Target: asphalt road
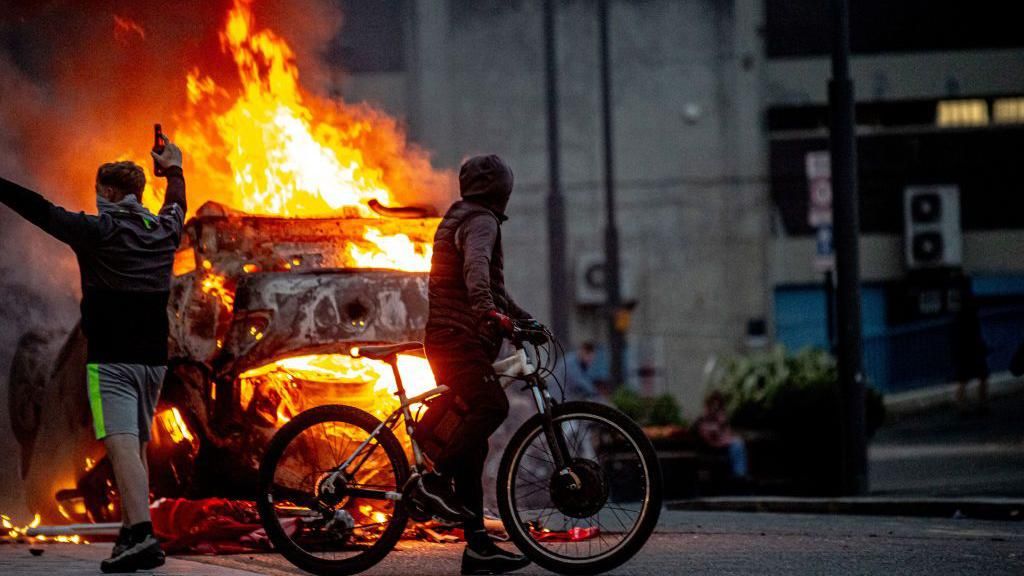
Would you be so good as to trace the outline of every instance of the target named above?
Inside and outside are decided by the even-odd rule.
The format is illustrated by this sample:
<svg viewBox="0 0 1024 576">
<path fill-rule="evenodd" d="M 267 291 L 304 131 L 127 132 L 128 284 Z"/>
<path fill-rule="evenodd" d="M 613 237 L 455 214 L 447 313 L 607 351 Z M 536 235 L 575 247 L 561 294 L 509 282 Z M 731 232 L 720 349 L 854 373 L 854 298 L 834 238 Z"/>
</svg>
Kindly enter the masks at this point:
<svg viewBox="0 0 1024 576">
<path fill-rule="evenodd" d="M 987 576 L 1024 574 L 1024 522 L 991 522 L 961 519 L 938 519 L 702 512 L 665 512 L 658 531 L 639 555 L 611 574 L 649 576 L 668 574 L 765 575 L 776 574 L 919 574 L 926 575 L 983 574 Z M 462 546 L 406 542 L 366 575 L 458 574 Z M 252 555 L 190 558 L 191 560 L 271 575 L 302 574 L 277 555 Z M 532 566 L 521 574 L 546 574 L 543 570 Z"/>
<path fill-rule="evenodd" d="M 658 576 L 668 574 L 711 574 L 720 575 L 829 574 L 932 575 L 983 574 L 987 576 L 1024 574 L 1024 522 L 995 522 L 974 520 L 712 512 L 665 512 L 658 530 L 641 553 L 612 575 Z M 27 545 L 0 545 L 0 574 L 26 576 L 98 575 L 98 561 L 109 553 L 109 544 L 82 546 L 48 544 L 42 556 L 32 556 Z M 165 576 L 235 576 L 303 574 L 276 554 L 244 554 L 228 556 L 176 556 L 154 574 Z M 458 574 L 462 545 L 403 542 L 387 559 L 366 574 L 404 576 L 420 574 Z M 521 574 L 546 574 L 538 568 L 530 567 Z"/>
<path fill-rule="evenodd" d="M 948 497 L 983 496 L 1024 497 L 1024 391 L 993 399 L 988 414 L 972 413 L 963 415 L 953 406 L 938 407 L 922 413 L 905 416 L 879 430 L 869 449 L 869 467 L 871 491 L 876 495 L 923 497 L 927 496 Z"/>
</svg>

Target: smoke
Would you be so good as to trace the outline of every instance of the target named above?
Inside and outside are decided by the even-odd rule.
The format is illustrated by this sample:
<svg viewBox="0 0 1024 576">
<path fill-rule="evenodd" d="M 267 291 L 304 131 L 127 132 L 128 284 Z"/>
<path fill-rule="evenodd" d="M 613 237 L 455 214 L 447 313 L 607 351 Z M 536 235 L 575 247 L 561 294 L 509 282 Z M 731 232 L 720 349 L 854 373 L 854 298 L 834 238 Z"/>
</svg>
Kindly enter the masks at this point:
<svg viewBox="0 0 1024 576">
<path fill-rule="evenodd" d="M 19 446 L 11 433 L 8 400 L 8 378 L 11 360 L 18 341 L 29 330 L 68 330 L 76 319 L 76 290 L 72 281 L 57 282 L 56 278 L 77 278 L 72 255 L 57 242 L 21 220 L 5 208 L 0 208 L 0 451 L 8 463 L 18 462 Z M 0 80 L 4 86 L 4 94 L 0 104 L 0 174 L 29 186 L 36 186 L 42 180 L 25 168 L 25 159 L 30 157 L 32 150 L 24 146 L 44 91 L 16 68 L 6 53 L 0 53 Z M 25 514 L 17 465 L 0 466 L 0 509 L 15 514 Z"/>
</svg>

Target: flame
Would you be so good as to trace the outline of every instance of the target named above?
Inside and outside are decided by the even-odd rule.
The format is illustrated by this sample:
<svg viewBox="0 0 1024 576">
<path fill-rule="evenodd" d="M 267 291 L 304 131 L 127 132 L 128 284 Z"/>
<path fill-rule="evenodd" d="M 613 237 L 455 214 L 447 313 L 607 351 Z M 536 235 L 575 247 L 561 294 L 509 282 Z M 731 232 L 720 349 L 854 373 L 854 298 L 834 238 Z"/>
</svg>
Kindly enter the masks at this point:
<svg viewBox="0 0 1024 576">
<path fill-rule="evenodd" d="M 185 440 L 189 442 L 194 442 L 195 438 L 187 426 L 177 407 L 173 407 L 162 411 L 156 415 L 157 419 L 170 436 L 174 443 L 179 443 Z"/>
<path fill-rule="evenodd" d="M 37 512 L 30 523 L 24 526 L 18 526 L 13 523 L 10 517 L 4 514 L 0 514 L 0 524 L 6 532 L 0 535 L 0 537 L 15 541 L 42 542 L 51 541 L 63 543 L 84 544 L 90 543 L 78 535 L 64 535 L 48 537 L 44 535 L 29 536 L 27 532 L 40 526 L 41 522 L 41 516 Z"/>
<path fill-rule="evenodd" d="M 227 279 L 223 276 L 213 272 L 207 271 L 201 283 L 201 288 L 204 293 L 209 294 L 219 299 L 222 305 L 229 311 L 233 310 L 234 298 L 234 292 L 226 287 Z"/>
<path fill-rule="evenodd" d="M 279 428 L 301 411 L 321 405 L 339 402 L 365 410 L 382 420 L 400 406 L 396 393 L 397 386 L 392 367 L 386 362 L 359 357 L 357 348 L 352 348 L 352 354 L 319 354 L 286 358 L 242 373 L 239 377 L 240 398 L 244 410 L 258 415 L 269 424 Z M 397 366 L 408 397 L 414 397 L 435 387 L 436 383 L 426 358 L 408 355 L 398 355 Z M 348 510 L 362 519 L 358 522 L 384 525 L 390 518 L 383 503 L 361 504 Z M 375 458 L 367 461 L 361 469 L 365 481 L 389 470 L 385 455 L 379 451 Z M 331 443 L 331 436 L 351 434 L 342 427 L 326 427 L 313 433 L 323 435 L 316 440 Z M 407 454 L 411 456 L 411 444 L 403 426 L 394 429 Z"/>
<path fill-rule="evenodd" d="M 382 218 L 369 206 L 372 200 L 388 207 L 422 197 L 422 191 L 444 179 L 430 167 L 422 153 L 410 148 L 393 120 L 367 107 L 354 107 L 306 93 L 301 86 L 295 55 L 289 44 L 272 30 L 257 28 L 249 0 L 234 0 L 219 36 L 221 51 L 232 59 L 237 78 L 216 78 L 195 66 L 185 74 L 186 109 L 174 122 L 172 138 L 186 151 L 192 208 L 198 207 L 196 192 L 251 214 L 292 217 L 335 217 Z M 428 272 L 430 265 L 429 243 L 416 243 L 403 233 L 388 235 L 369 225 L 363 238 L 352 238 L 346 251 L 356 266 Z M 159 196 L 149 187 L 143 201 L 151 210 L 159 209 Z M 204 282 L 204 291 L 219 291 L 215 278 Z M 190 270 L 187 262 L 181 262 L 180 270 Z M 136 161 L 148 170 L 149 162 Z M 127 23 L 117 25 L 134 31 Z"/>
<path fill-rule="evenodd" d="M 336 403 L 339 397 L 344 398 L 344 402 L 366 410 L 383 419 L 399 406 L 396 395 L 397 387 L 391 367 L 386 362 L 340 354 L 318 354 L 286 358 L 239 374 L 240 400 L 243 410 L 249 410 L 254 401 L 264 399 L 270 404 L 264 407 L 257 402 L 255 409 L 270 423 L 280 426 L 302 411 L 322 404 Z M 398 367 L 408 397 L 414 397 L 435 387 L 436 383 L 428 362 L 424 358 L 408 355 L 398 355 Z"/>
<path fill-rule="evenodd" d="M 369 247 L 351 243 L 349 247 L 349 254 L 359 267 L 396 269 L 419 272 L 429 272 L 433 248 L 428 244 L 416 244 L 405 234 L 400 233 L 390 236 L 386 236 L 378 229 L 368 226 L 363 238 L 371 243 Z"/>
</svg>

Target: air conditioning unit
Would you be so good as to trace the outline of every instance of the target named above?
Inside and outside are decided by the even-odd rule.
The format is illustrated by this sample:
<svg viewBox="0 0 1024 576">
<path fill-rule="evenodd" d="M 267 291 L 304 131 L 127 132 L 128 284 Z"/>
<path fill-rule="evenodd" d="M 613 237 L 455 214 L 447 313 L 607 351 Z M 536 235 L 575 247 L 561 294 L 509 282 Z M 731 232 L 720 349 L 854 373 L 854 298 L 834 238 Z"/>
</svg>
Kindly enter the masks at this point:
<svg viewBox="0 0 1024 576">
<path fill-rule="evenodd" d="M 580 254 L 576 259 L 574 279 L 576 304 L 582 306 L 600 306 L 605 304 L 607 300 L 607 294 L 605 284 L 605 260 L 603 252 L 594 251 Z M 632 266 L 620 259 L 620 296 L 623 304 L 627 305 L 635 300 L 635 277 Z"/>
<path fill-rule="evenodd" d="M 905 261 L 909 269 L 938 268 L 956 268 L 962 266 L 962 239 L 960 223 L 960 213 L 959 190 L 957 186 L 915 186 L 907 187 L 904 192 L 904 207 Z"/>
</svg>

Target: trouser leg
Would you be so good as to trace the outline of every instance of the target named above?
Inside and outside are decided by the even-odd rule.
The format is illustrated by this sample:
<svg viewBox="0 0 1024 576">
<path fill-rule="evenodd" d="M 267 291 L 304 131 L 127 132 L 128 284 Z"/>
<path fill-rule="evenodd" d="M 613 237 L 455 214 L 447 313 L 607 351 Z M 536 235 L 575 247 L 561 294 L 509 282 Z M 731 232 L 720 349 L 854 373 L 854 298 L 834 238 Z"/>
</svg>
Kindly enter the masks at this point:
<svg viewBox="0 0 1024 576">
<path fill-rule="evenodd" d="M 745 444 L 743 440 L 739 438 L 735 438 L 729 443 L 728 450 L 733 475 L 738 478 L 743 478 L 747 476 L 747 469 L 748 465 Z"/>
<path fill-rule="evenodd" d="M 448 447 L 443 461 L 438 464 L 445 473 L 449 467 L 459 467 L 460 461 L 478 451 L 481 444 L 486 444 L 487 439 L 497 430 L 508 415 L 509 405 L 506 395 L 492 371 L 474 370 L 453 382 L 452 387 L 467 405 L 469 410 L 463 421 L 459 432 Z"/>
<path fill-rule="evenodd" d="M 473 513 L 474 517 L 464 523 L 464 531 L 468 534 L 472 532 L 484 529 L 483 518 L 483 502 L 484 496 L 482 478 L 488 452 L 488 445 L 486 441 L 466 453 L 453 475 L 456 493 L 460 498 L 464 506 Z"/>
</svg>

